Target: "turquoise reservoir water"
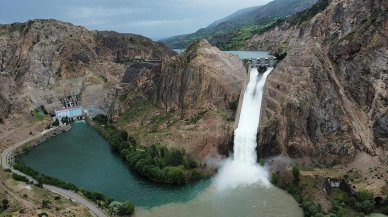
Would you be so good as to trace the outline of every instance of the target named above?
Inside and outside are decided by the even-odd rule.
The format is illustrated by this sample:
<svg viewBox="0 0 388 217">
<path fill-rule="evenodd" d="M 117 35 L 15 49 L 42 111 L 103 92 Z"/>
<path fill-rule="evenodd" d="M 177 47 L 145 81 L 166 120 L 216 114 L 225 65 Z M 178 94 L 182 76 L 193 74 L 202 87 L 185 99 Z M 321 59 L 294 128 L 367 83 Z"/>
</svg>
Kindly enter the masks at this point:
<svg viewBox="0 0 388 217">
<path fill-rule="evenodd" d="M 43 143 L 36 147 L 30 152 L 21 156 L 20 160 L 34 169 L 46 175 L 52 176 L 74 184 L 85 189 L 93 191 L 97 191 L 118 200 L 128 200 L 138 206 L 149 208 L 172 202 L 185 202 L 190 200 L 197 196 L 202 190 L 208 187 L 210 181 L 202 181 L 198 183 L 184 186 L 172 186 L 157 184 L 140 177 L 135 173 L 130 171 L 125 163 L 117 154 L 112 152 L 108 143 L 91 127 L 87 123 L 81 122 L 74 122 L 71 130 Z"/>
<path fill-rule="evenodd" d="M 85 123 L 76 121 L 70 131 L 64 133 L 38 146 L 28 153 L 21 156 L 21 160 L 29 166 L 40 172 L 75 184 L 88 190 L 101 192 L 118 200 L 129 200 L 137 206 L 135 216 L 140 217 L 234 217 L 238 216 L 245 217 L 302 217 L 303 213 L 294 199 L 285 192 L 274 187 L 264 187 L 259 184 L 247 186 L 224 192 L 217 192 L 210 180 L 180 187 L 156 184 L 148 181 L 129 170 L 124 161 L 116 154 L 111 151 L 109 145 L 95 130 Z"/>
</svg>

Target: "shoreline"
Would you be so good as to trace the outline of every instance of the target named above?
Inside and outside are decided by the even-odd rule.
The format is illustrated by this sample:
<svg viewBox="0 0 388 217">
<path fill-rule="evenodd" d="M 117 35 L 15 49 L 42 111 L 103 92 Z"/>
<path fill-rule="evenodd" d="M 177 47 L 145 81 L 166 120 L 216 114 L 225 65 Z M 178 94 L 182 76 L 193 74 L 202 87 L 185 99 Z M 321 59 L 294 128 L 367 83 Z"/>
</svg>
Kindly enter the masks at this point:
<svg viewBox="0 0 388 217">
<path fill-rule="evenodd" d="M 24 176 L 31 182 L 34 184 L 38 183 L 35 179 L 30 176 L 23 173 L 13 168 L 12 164 L 13 164 L 15 159 L 18 152 L 21 148 L 30 148 L 38 145 L 45 141 L 71 129 L 71 125 L 69 124 L 63 127 L 57 127 L 49 129 L 44 131 L 40 134 L 33 136 L 23 141 L 9 147 L 2 152 L 0 160 L 1 166 L 4 170 L 9 170 L 13 173 Z M 109 217 L 109 215 L 95 204 L 87 199 L 84 198 L 80 195 L 74 192 L 51 185 L 43 184 L 42 187 L 54 193 L 70 199 L 88 208 L 90 212 L 94 215 L 98 217 Z"/>
</svg>

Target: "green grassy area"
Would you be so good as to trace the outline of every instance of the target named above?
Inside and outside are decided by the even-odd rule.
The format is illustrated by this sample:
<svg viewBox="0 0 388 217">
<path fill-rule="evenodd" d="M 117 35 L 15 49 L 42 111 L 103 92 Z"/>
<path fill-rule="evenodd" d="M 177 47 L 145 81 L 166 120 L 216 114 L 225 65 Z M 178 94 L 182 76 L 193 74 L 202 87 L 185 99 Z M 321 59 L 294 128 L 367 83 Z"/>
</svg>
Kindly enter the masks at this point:
<svg viewBox="0 0 388 217">
<path fill-rule="evenodd" d="M 150 113 L 157 111 L 156 107 L 155 107 L 151 101 L 147 101 L 145 102 L 137 103 L 127 110 L 126 111 L 123 116 L 120 120 L 118 124 L 121 125 L 123 125 L 136 120 L 141 120 L 147 118 Z"/>
<path fill-rule="evenodd" d="M 205 33 L 191 34 L 182 36 L 178 36 L 170 39 L 166 42 L 170 47 L 179 48 L 186 48 L 192 43 L 196 40 L 204 38 L 208 40 L 211 44 L 217 47 L 222 50 L 235 50 L 241 48 L 253 35 L 262 33 L 273 27 L 274 25 L 278 23 L 279 19 L 271 19 L 258 22 L 253 21 L 245 24 L 241 26 L 230 29 L 219 29 L 215 31 L 210 31 Z"/>
</svg>

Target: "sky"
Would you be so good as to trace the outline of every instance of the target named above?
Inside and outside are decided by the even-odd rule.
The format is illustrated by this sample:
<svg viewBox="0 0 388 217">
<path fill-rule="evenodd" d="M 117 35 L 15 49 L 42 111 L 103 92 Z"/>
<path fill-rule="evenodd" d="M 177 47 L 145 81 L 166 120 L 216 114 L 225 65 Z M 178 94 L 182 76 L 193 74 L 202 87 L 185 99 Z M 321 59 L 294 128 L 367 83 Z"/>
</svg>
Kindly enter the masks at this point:
<svg viewBox="0 0 388 217">
<path fill-rule="evenodd" d="M 28 20 L 37 18 L 46 19 L 50 18 L 73 23 L 73 24 L 85 26 L 90 30 L 110 30 L 125 33 L 134 33 L 143 35 L 157 40 L 166 37 L 190 33 L 207 26 L 213 22 L 230 14 L 242 8 L 260 5 L 267 3 L 272 0 L 0 0 L 0 24 L 6 24 L 17 22 L 24 22 Z"/>
</svg>

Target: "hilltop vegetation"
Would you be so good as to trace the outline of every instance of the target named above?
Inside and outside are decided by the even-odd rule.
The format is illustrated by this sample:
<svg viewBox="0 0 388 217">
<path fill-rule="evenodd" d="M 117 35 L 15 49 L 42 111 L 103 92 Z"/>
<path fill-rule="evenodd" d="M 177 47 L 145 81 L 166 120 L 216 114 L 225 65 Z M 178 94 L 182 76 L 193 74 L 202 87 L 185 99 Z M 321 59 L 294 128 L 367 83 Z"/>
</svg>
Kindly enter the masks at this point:
<svg viewBox="0 0 388 217">
<path fill-rule="evenodd" d="M 185 35 L 177 36 L 162 40 L 160 41 L 175 49 L 185 48 L 193 41 L 203 38 L 208 40 L 211 44 L 216 46 L 222 50 L 229 50 L 238 49 L 242 47 L 244 43 L 254 35 L 264 32 L 275 24 L 281 19 L 294 14 L 312 6 L 317 0 L 275 0 L 263 6 L 254 7 L 242 9 L 227 17 L 217 21 L 205 28 L 201 29 L 194 33 Z"/>
</svg>

